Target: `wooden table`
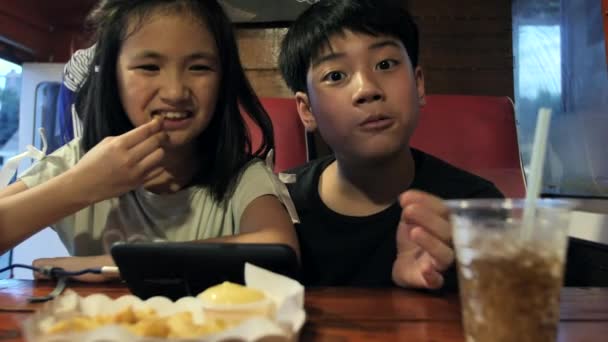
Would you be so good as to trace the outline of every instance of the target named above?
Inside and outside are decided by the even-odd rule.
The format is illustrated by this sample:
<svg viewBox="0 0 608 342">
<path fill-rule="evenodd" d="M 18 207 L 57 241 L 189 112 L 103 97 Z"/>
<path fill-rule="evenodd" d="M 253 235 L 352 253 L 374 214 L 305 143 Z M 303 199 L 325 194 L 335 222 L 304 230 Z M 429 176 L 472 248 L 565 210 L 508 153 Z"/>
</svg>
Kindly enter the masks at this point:
<svg viewBox="0 0 608 342">
<path fill-rule="evenodd" d="M 378 341 L 436 341 L 465 342 L 460 321 L 460 308 L 457 294 L 435 295 L 421 292 L 398 289 L 318 288 L 306 290 L 306 302 L 307 322 L 302 333 L 302 340 L 329 341 L 350 341 L 355 340 Z M 608 288 L 564 288 L 562 293 L 561 310 L 558 341 L 581 341 L 588 342 L 608 340 Z M 55 284 L 49 282 L 36 282 L 20 280 L 0 280 L 0 341 L 23 341 L 19 328 L 20 322 L 32 314 L 40 305 L 27 303 L 27 297 L 33 295 L 39 296 L 48 294 Z M 127 287 L 120 284 L 79 284 L 73 283 L 68 286 L 83 296 L 95 293 L 104 293 L 114 298 L 128 293 Z"/>
</svg>

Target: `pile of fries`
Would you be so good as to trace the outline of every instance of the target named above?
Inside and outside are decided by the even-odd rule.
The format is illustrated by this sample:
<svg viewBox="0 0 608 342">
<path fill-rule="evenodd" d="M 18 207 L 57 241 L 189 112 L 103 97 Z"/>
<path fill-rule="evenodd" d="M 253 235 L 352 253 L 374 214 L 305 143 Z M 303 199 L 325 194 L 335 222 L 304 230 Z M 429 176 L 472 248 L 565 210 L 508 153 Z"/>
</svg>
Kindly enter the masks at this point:
<svg viewBox="0 0 608 342">
<path fill-rule="evenodd" d="M 177 338 L 191 338 L 200 337 L 223 331 L 228 327 L 224 321 L 218 320 L 210 320 L 206 321 L 202 324 L 196 324 L 193 320 L 191 312 L 182 312 L 161 318 L 153 309 L 135 310 L 130 306 L 112 315 L 82 316 L 77 316 L 60 321 L 50 326 L 46 332 L 48 334 L 58 334 L 72 332 L 81 332 L 93 330 L 106 325 L 115 325 L 122 326 L 136 335 L 144 337 Z"/>
</svg>

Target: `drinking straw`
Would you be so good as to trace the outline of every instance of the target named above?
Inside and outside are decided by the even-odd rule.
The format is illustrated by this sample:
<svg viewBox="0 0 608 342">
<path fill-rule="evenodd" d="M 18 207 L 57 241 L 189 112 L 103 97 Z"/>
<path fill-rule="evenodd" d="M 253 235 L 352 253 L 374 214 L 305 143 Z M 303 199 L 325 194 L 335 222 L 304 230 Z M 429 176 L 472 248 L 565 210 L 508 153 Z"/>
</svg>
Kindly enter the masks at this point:
<svg viewBox="0 0 608 342">
<path fill-rule="evenodd" d="M 542 180 L 543 167 L 546 153 L 546 149 L 549 126 L 551 114 L 551 109 L 544 107 L 539 109 L 533 144 L 530 167 L 529 180 L 526 193 L 525 203 L 522 226 L 522 234 L 525 239 L 531 238 L 537 202 L 540 192 Z"/>
</svg>

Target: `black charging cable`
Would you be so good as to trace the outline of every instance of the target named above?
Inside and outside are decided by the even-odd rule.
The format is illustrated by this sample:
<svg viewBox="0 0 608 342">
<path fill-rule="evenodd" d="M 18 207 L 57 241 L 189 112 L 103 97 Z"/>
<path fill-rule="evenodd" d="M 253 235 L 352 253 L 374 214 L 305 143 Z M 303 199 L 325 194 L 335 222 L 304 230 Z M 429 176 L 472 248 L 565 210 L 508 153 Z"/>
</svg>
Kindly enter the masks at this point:
<svg viewBox="0 0 608 342">
<path fill-rule="evenodd" d="M 13 264 L 0 269 L 0 274 L 7 271 L 12 270 L 15 268 L 23 268 L 31 270 L 51 279 L 57 281 L 57 285 L 52 292 L 45 296 L 35 297 L 33 296 L 28 298 L 28 302 L 43 302 L 51 300 L 55 298 L 61 294 L 67 285 L 67 280 L 71 277 L 87 274 L 114 275 L 118 274 L 118 267 L 109 266 L 105 266 L 97 268 L 91 268 L 74 271 L 67 271 L 63 268 L 50 266 L 38 267 L 22 264 Z"/>
</svg>

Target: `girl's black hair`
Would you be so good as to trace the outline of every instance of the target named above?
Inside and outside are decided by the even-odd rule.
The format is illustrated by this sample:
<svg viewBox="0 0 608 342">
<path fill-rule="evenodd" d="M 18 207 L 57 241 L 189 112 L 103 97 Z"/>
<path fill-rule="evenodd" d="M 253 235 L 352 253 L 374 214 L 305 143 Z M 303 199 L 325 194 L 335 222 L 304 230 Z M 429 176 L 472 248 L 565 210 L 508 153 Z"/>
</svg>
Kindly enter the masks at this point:
<svg viewBox="0 0 608 342">
<path fill-rule="evenodd" d="M 129 25 L 134 20 L 138 20 L 134 30 L 152 15 L 164 11 L 168 13 L 188 15 L 200 19 L 213 35 L 218 49 L 221 68 L 221 78 L 215 112 L 207 128 L 201 135 L 198 142 L 201 160 L 200 171 L 192 182 L 208 187 L 217 200 L 222 201 L 230 194 L 242 167 L 254 156 L 264 159 L 274 144 L 272 126 L 270 119 L 248 81 L 240 61 L 232 24 L 216 0 L 101 0 L 89 15 L 88 22 L 95 30 L 95 52 L 89 68 L 88 76 L 76 95 L 76 108 L 83 122 L 82 146 L 87 152 L 106 137 L 121 135 L 134 128 L 127 115 L 120 101 L 116 71 L 119 52 L 123 41 L 127 38 Z M 260 127 L 262 134 L 262 141 L 259 148 L 253 151 L 250 135 L 240 110 L 241 109 Z"/>
<path fill-rule="evenodd" d="M 418 65 L 419 36 L 417 26 L 401 1 L 391 0 L 321 0 L 310 7 L 300 15 L 292 25 L 282 42 L 279 58 L 279 67 L 283 77 L 290 89 L 295 92 L 299 91 L 307 92 L 306 83 L 306 77 L 311 61 L 317 58 L 322 48 L 329 45 L 330 36 L 341 33 L 345 30 L 373 35 L 388 35 L 398 38 L 403 44 L 407 51 L 413 68 Z"/>
</svg>

